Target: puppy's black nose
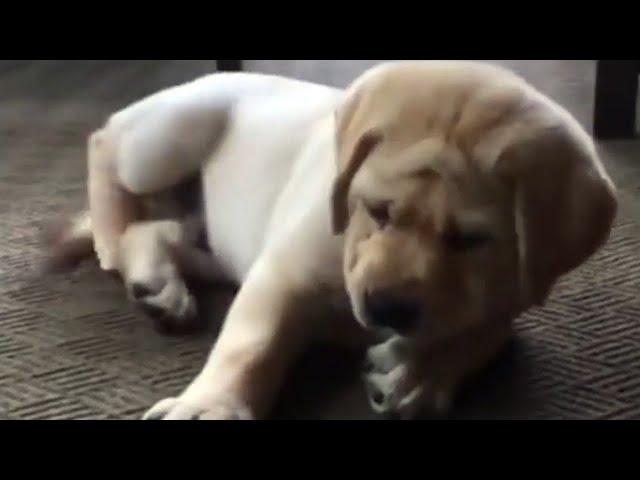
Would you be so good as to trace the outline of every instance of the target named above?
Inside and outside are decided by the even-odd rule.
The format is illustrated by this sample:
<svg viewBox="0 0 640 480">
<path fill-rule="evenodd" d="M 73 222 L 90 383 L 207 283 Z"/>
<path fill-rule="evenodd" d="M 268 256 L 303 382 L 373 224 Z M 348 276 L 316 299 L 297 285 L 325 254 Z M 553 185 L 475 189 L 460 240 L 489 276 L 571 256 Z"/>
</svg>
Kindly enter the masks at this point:
<svg viewBox="0 0 640 480">
<path fill-rule="evenodd" d="M 401 296 L 397 294 L 383 290 L 367 293 L 365 297 L 365 307 L 368 315 L 372 323 L 378 327 L 390 328 L 399 332 L 405 332 L 413 329 L 416 325 L 422 311 L 421 303 L 418 300 Z"/>
</svg>

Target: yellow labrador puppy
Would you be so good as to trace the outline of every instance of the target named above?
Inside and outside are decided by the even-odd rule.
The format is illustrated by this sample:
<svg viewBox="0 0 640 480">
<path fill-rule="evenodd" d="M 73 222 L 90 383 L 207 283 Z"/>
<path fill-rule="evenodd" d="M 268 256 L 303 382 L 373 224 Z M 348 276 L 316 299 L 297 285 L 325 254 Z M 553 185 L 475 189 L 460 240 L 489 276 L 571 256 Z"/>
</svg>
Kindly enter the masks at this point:
<svg viewBox="0 0 640 480">
<path fill-rule="evenodd" d="M 380 332 L 369 350 L 365 381 L 371 405 L 378 412 L 409 418 L 424 410 L 445 413 L 461 383 L 488 363 L 512 335 L 512 321 L 524 310 L 544 301 L 556 280 L 588 259 L 608 238 L 617 206 L 614 187 L 598 158 L 591 139 L 569 113 L 509 71 L 479 63 L 423 61 L 382 64 L 365 73 L 345 91 L 284 78 L 244 73 L 215 74 L 156 94 L 113 115 L 89 140 L 89 215 L 64 236 L 61 245 L 80 238 L 91 239 L 103 269 L 119 271 L 137 300 L 183 318 L 195 313 L 174 250 L 181 250 L 201 275 L 232 280 L 241 286 L 205 367 L 180 396 L 159 401 L 144 417 L 151 419 L 247 419 L 267 417 L 289 366 L 311 339 L 328 334 L 337 339 L 359 337 L 369 343 L 367 332 Z M 196 249 L 185 217 L 156 221 L 147 215 L 142 198 L 169 190 L 190 175 L 200 172 L 204 199 L 200 226 L 206 229 L 211 255 Z"/>
</svg>

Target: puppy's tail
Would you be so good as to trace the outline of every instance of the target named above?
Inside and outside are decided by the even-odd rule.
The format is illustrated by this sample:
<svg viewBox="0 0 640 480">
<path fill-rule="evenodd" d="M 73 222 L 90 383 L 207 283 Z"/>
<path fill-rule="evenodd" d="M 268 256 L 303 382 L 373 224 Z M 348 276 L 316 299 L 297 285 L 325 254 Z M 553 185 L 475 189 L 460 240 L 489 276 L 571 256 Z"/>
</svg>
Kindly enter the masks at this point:
<svg viewBox="0 0 640 480">
<path fill-rule="evenodd" d="M 47 254 L 44 267 L 46 272 L 61 272 L 71 270 L 79 265 L 82 261 L 95 257 L 90 217 L 88 209 L 67 219 L 54 221 L 45 226 L 43 238 Z"/>
</svg>

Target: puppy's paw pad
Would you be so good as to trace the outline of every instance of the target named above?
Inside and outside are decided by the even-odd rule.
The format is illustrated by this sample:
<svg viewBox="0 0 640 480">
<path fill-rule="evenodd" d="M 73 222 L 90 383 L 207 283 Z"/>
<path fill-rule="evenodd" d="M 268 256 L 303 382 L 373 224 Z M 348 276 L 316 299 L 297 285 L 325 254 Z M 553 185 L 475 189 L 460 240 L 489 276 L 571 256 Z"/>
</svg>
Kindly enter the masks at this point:
<svg viewBox="0 0 640 480">
<path fill-rule="evenodd" d="M 154 326 L 162 333 L 178 333 L 190 331 L 195 325 L 198 313 L 196 300 L 181 282 L 168 282 L 161 289 L 150 283 L 132 282 L 127 287 L 130 298 L 136 304 L 154 320 Z"/>
<path fill-rule="evenodd" d="M 195 403 L 189 403 L 176 398 L 168 398 L 159 402 L 153 407 L 143 416 L 143 420 L 249 420 L 253 418 L 247 408 L 234 407 L 230 405 L 222 403 L 217 403 L 210 405 L 198 405 Z"/>
<path fill-rule="evenodd" d="M 161 420 L 165 419 L 166 415 L 176 407 L 179 403 L 178 399 L 174 398 L 168 398 L 158 402 L 150 409 L 145 413 L 142 419 L 145 420 Z"/>
<path fill-rule="evenodd" d="M 365 373 L 374 373 L 385 374 L 390 372 L 400 365 L 408 362 L 409 349 L 408 342 L 404 339 L 400 337 L 394 337 L 389 340 L 381 344 L 373 346 L 368 349 L 364 366 Z"/>
<path fill-rule="evenodd" d="M 451 398 L 451 393 L 448 389 L 436 387 L 425 380 L 413 379 L 404 365 L 400 365 L 388 373 L 370 373 L 365 376 L 365 386 L 370 406 L 376 413 L 394 418 L 405 419 L 415 418 L 420 413 L 427 413 L 438 416 L 444 415 L 449 409 Z"/>
</svg>

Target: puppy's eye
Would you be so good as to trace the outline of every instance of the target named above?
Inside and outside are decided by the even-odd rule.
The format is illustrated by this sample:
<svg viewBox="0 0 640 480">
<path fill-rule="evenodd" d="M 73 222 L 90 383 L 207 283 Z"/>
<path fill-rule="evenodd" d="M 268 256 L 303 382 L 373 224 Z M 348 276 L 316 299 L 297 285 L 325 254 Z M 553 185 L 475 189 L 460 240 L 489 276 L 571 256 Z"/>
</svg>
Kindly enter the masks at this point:
<svg viewBox="0 0 640 480">
<path fill-rule="evenodd" d="M 491 239 L 489 234 L 481 232 L 470 232 L 466 233 L 462 232 L 451 232 L 443 235 L 444 242 L 448 248 L 457 251 L 466 251 L 478 248 L 488 243 Z"/>
<path fill-rule="evenodd" d="M 391 202 L 382 202 L 371 204 L 365 202 L 365 207 L 370 217 L 381 227 L 386 226 L 390 221 L 390 210 Z"/>
</svg>

